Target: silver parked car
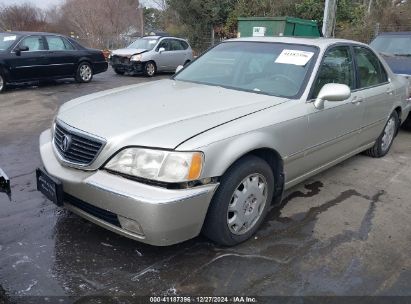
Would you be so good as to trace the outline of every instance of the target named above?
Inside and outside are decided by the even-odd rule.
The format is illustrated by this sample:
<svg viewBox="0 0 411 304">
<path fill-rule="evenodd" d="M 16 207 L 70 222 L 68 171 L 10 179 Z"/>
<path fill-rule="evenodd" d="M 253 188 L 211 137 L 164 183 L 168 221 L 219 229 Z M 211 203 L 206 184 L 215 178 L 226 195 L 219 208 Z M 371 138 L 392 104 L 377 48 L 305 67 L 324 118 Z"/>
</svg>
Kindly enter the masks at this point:
<svg viewBox="0 0 411 304">
<path fill-rule="evenodd" d="M 116 73 L 119 74 L 129 73 L 134 74 L 142 73 L 149 77 L 154 76 L 158 72 L 174 72 L 179 65 L 185 65 L 193 60 L 193 52 L 187 40 L 172 37 L 149 36 L 138 39 L 126 48 L 112 51 L 109 57 L 109 61 Z"/>
<path fill-rule="evenodd" d="M 378 158 L 388 154 L 399 126 L 410 111 L 411 104 L 406 79 L 395 75 L 381 58 L 366 45 L 346 40 L 289 38 L 242 38 L 221 43 L 181 70 L 171 79 L 119 88 L 82 97 L 69 102 L 61 107 L 51 129 L 40 135 L 40 148 L 44 169 L 37 170 L 38 189 L 56 203 L 101 226 L 127 237 L 153 245 L 170 245 L 195 237 L 201 232 L 216 243 L 233 246 L 250 238 L 262 223 L 271 203 L 280 202 L 284 190 L 342 161 L 363 151 L 370 156 Z"/>
</svg>

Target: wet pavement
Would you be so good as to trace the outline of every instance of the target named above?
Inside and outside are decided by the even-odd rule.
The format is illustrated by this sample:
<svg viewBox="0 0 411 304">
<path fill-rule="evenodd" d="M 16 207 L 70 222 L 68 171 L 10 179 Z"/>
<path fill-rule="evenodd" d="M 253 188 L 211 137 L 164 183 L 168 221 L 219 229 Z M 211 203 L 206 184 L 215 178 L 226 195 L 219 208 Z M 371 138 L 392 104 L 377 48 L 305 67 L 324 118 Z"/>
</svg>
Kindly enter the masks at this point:
<svg viewBox="0 0 411 304">
<path fill-rule="evenodd" d="M 162 295 L 270 295 L 288 296 L 313 295 L 411 295 L 411 132 L 401 131 L 389 155 L 382 159 L 374 159 L 359 155 L 321 174 L 290 190 L 281 206 L 273 208 L 255 238 L 234 248 L 217 247 L 202 237 L 174 246 L 162 248 L 145 245 L 114 234 L 55 206 L 35 190 L 35 168 L 41 165 L 38 148 L 38 136 L 44 129 L 48 128 L 59 106 L 70 99 L 100 90 L 151 80 L 143 77 L 121 77 L 109 72 L 97 76 L 91 84 L 79 85 L 69 81 L 37 86 L 14 87 L 0 97 L 0 167 L 11 177 L 12 195 L 0 194 L 0 300 L 16 296 L 40 296 L 45 297 L 110 295 L 115 296 Z"/>
</svg>

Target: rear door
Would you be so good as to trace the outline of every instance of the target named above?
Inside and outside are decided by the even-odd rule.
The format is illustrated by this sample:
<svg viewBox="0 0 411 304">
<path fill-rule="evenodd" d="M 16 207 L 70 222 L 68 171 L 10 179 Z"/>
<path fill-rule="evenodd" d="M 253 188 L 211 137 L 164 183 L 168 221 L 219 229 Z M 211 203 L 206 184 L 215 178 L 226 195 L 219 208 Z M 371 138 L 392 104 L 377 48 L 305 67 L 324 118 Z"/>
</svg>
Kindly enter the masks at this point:
<svg viewBox="0 0 411 304">
<path fill-rule="evenodd" d="M 44 37 L 40 35 L 32 35 L 24 38 L 22 40 L 11 52 L 11 57 L 8 61 L 10 66 L 10 73 L 12 81 L 24 81 L 28 80 L 45 78 L 48 76 L 47 69 L 47 52 L 46 43 Z M 16 50 L 22 47 L 28 47 L 28 51 L 24 51 L 19 54 Z"/>
<path fill-rule="evenodd" d="M 45 38 L 48 46 L 47 57 L 48 63 L 47 70 L 50 76 L 54 77 L 73 76 L 75 72 L 75 66 L 77 62 L 77 51 L 73 45 L 69 41 L 63 37 L 54 35 L 46 35 Z"/>
<path fill-rule="evenodd" d="M 172 39 L 170 40 L 171 46 L 171 68 L 174 70 L 180 65 L 184 64 L 187 57 L 187 51 L 182 41 L 176 39 Z"/>
<path fill-rule="evenodd" d="M 361 105 L 361 110 L 363 115 L 362 124 L 362 131 L 359 138 L 360 144 L 364 145 L 372 142 L 380 135 L 387 120 L 393 105 L 395 97 L 394 87 L 389 81 L 387 73 L 379 59 L 371 50 L 366 47 L 359 46 L 355 46 L 354 51 L 358 77 L 358 92 L 362 92 L 363 98 Z"/>
</svg>

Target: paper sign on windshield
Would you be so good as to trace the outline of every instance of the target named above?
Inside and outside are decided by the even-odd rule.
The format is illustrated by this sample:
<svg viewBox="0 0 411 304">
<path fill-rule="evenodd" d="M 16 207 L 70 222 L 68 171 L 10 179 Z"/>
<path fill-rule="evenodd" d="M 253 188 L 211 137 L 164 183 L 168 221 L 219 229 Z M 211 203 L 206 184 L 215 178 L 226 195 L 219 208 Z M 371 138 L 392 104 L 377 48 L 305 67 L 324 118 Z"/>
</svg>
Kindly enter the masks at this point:
<svg viewBox="0 0 411 304">
<path fill-rule="evenodd" d="M 287 64 L 291 64 L 299 66 L 305 66 L 310 60 L 313 56 L 314 54 L 313 52 L 309 52 L 297 50 L 290 50 L 284 49 L 275 62 L 278 63 Z"/>
<path fill-rule="evenodd" d="M 17 37 L 15 36 L 7 36 L 3 38 L 3 40 L 4 42 L 9 41 L 15 41 Z"/>
</svg>

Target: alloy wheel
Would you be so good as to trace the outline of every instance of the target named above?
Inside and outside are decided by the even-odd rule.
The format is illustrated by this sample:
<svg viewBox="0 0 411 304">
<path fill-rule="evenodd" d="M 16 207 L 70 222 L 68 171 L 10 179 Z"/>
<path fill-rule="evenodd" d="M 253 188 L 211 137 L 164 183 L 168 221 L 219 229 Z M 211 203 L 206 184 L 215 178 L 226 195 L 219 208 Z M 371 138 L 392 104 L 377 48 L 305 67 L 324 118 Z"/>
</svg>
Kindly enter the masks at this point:
<svg viewBox="0 0 411 304">
<path fill-rule="evenodd" d="M 3 76 L 0 74 L 0 92 L 4 89 L 5 83 Z"/>
<path fill-rule="evenodd" d="M 395 136 L 396 130 L 396 123 L 394 117 L 391 117 L 387 123 L 387 124 L 384 130 L 384 134 L 382 138 L 381 144 L 381 148 L 383 152 L 386 152 L 390 147 L 392 143 Z"/>
<path fill-rule="evenodd" d="M 148 63 L 146 67 L 147 75 L 152 76 L 155 74 L 155 67 L 153 63 Z"/>
<path fill-rule="evenodd" d="M 85 64 L 80 67 L 80 75 L 81 79 L 85 82 L 87 82 L 91 79 L 92 75 L 92 71 L 90 66 L 86 64 Z"/>
</svg>

